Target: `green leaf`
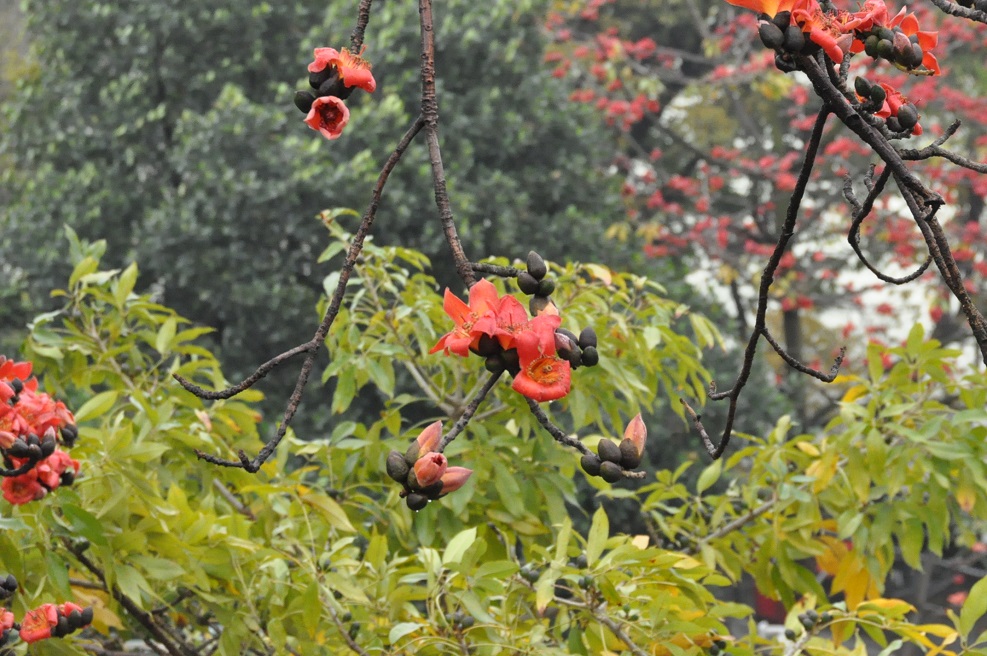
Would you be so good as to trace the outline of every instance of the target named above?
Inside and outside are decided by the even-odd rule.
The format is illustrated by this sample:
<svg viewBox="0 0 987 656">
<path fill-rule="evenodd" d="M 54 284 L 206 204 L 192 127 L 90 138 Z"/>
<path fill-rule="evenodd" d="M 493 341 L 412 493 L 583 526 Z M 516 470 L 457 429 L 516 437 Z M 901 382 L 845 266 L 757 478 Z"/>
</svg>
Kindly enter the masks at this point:
<svg viewBox="0 0 987 656">
<path fill-rule="evenodd" d="M 102 523 L 96 517 L 86 510 L 70 503 L 62 503 L 61 508 L 62 514 L 70 523 L 78 535 L 88 540 L 92 544 L 100 546 L 107 546 L 108 542 L 105 534 L 106 530 Z"/>
<path fill-rule="evenodd" d="M 973 585 L 965 602 L 961 610 L 960 617 L 959 629 L 964 638 L 968 636 L 976 623 L 987 611 L 987 576 Z"/>
<path fill-rule="evenodd" d="M 477 539 L 477 528 L 473 527 L 462 531 L 452 538 L 447 545 L 442 557 L 442 564 L 446 565 L 460 562 L 465 552 Z"/>
<path fill-rule="evenodd" d="M 587 542 L 586 551 L 587 565 L 592 566 L 602 553 L 605 544 L 609 536 L 609 520 L 602 504 L 594 514 Z"/>
<path fill-rule="evenodd" d="M 132 291 L 135 285 L 137 279 L 138 271 L 136 263 L 132 263 L 121 273 L 117 281 L 114 291 L 114 298 L 118 306 L 122 307 Z"/>
<path fill-rule="evenodd" d="M 161 327 L 158 332 L 155 341 L 155 350 L 163 355 L 167 354 L 170 350 L 171 343 L 177 331 L 177 319 L 174 317 L 169 317 Z"/>
<path fill-rule="evenodd" d="M 420 624 L 413 622 L 402 622 L 393 626 L 388 633 L 388 640 L 392 645 L 402 638 L 418 630 L 421 626 Z"/>
<path fill-rule="evenodd" d="M 701 494 L 713 485 L 719 479 L 722 469 L 722 459 L 718 459 L 704 469 L 698 478 L 697 483 L 697 493 Z"/>
<path fill-rule="evenodd" d="M 96 395 L 83 404 L 75 413 L 76 422 L 79 423 L 96 418 L 104 414 L 112 408 L 118 398 L 119 392 L 116 390 L 107 390 Z"/>
</svg>

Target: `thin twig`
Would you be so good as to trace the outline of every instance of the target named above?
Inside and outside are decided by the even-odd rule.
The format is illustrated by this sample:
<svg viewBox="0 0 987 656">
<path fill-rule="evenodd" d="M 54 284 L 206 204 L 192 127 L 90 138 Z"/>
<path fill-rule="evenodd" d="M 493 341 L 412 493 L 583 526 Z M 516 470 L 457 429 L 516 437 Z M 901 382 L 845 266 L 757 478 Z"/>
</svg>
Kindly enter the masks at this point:
<svg viewBox="0 0 987 656">
<path fill-rule="evenodd" d="M 200 458 L 216 465 L 242 468 L 254 474 L 274 451 L 283 438 L 300 403 L 302 393 L 307 384 L 316 355 L 340 309 L 348 281 L 375 219 L 383 190 L 389 176 L 413 139 L 424 126 L 424 119 L 420 115 L 409 128 L 384 165 L 375 184 L 368 207 L 354 236 L 341 269 L 337 285 L 325 314 L 312 340 L 306 344 L 308 352 L 295 386 L 276 434 L 251 461 L 243 450 L 238 451 L 238 460 L 230 460 L 195 451 Z"/>
<path fill-rule="evenodd" d="M 433 177 L 434 194 L 443 231 L 451 251 L 458 275 L 467 287 L 471 287 L 475 282 L 472 268 L 463 248 L 457 232 L 447 191 L 444 170 L 439 142 L 438 123 L 439 119 L 435 80 L 435 47 L 431 0 L 419 0 L 420 21 L 422 44 L 422 58 L 421 71 L 422 87 L 421 108 L 425 123 L 425 133 Z"/>
<path fill-rule="evenodd" d="M 441 453 L 466 427 L 474 415 L 476 411 L 487 395 L 492 389 L 499 379 L 503 372 L 500 372 L 495 374 L 491 374 L 481 389 L 466 407 L 451 429 L 443 436 L 438 447 L 437 451 Z"/>
<path fill-rule="evenodd" d="M 185 389 L 200 398 L 208 400 L 217 400 L 230 398 L 250 388 L 263 378 L 272 370 L 295 355 L 307 352 L 311 347 L 311 342 L 307 342 L 282 353 L 261 365 L 248 377 L 239 383 L 221 390 L 209 391 L 195 384 L 178 374 L 173 374 L 173 378 Z"/>
<path fill-rule="evenodd" d="M 834 381 L 839 371 L 846 353 L 846 346 L 841 347 L 832 367 L 828 373 L 824 373 L 807 366 L 800 362 L 792 356 L 775 340 L 766 327 L 763 327 L 761 332 L 764 337 L 777 353 L 786 363 L 790 367 L 804 374 L 818 379 L 823 382 L 830 383 Z"/>
<path fill-rule="evenodd" d="M 363 46 L 365 31 L 368 24 L 372 0 L 361 0 L 359 5 L 356 25 L 351 34 L 351 49 L 354 54 L 359 54 Z"/>
</svg>

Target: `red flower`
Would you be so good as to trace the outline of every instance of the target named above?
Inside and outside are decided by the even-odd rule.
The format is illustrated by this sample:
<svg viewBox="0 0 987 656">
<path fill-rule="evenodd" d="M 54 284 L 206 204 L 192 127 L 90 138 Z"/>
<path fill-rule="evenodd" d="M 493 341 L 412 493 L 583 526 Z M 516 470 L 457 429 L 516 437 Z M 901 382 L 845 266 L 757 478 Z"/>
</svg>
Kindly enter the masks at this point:
<svg viewBox="0 0 987 656">
<path fill-rule="evenodd" d="M 456 323 L 454 330 L 442 336 L 437 343 L 429 352 L 434 353 L 444 349 L 447 354 L 451 352 L 464 357 L 468 355 L 470 347 L 476 346 L 482 334 L 491 334 L 494 329 L 493 311 L 500 305 L 496 287 L 484 278 L 470 288 L 468 305 L 456 296 L 447 287 L 444 298 L 444 310 Z"/>
<path fill-rule="evenodd" d="M 425 428 L 415 440 L 419 448 L 419 457 L 435 451 L 438 447 L 440 443 L 442 435 L 442 421 L 436 421 Z"/>
<path fill-rule="evenodd" d="M 506 295 L 500 299 L 495 315 L 496 319 L 496 326 L 493 330 L 493 336 L 497 338 L 502 348 L 507 349 L 513 348 L 516 335 L 528 328 L 529 320 L 527 312 L 523 305 L 514 296 Z"/>
<path fill-rule="evenodd" d="M 14 505 L 20 505 L 42 499 L 47 493 L 46 488 L 39 482 L 36 468 L 18 476 L 4 478 L 0 486 L 5 500 Z"/>
<path fill-rule="evenodd" d="M 878 117 L 885 118 L 893 116 L 897 116 L 900 108 L 908 103 L 906 97 L 893 87 L 881 81 L 880 85 L 884 90 L 886 94 L 886 98 L 880 110 L 873 114 Z M 912 134 L 919 135 L 923 134 L 923 129 L 921 125 L 916 123 L 912 129 Z"/>
<path fill-rule="evenodd" d="M 938 32 L 920 31 L 918 21 L 914 13 L 905 14 L 904 8 L 889 22 L 889 27 L 899 27 L 904 35 L 909 37 L 916 36 L 919 45 L 923 51 L 922 65 L 933 74 L 942 74 L 936 57 L 930 52 L 938 43 Z"/>
<path fill-rule="evenodd" d="M 561 319 L 556 315 L 541 315 L 529 322 L 529 329 L 517 335 L 515 341 L 520 363 L 520 370 L 514 379 L 512 387 L 521 394 L 538 402 L 550 401 L 566 396 L 570 390 L 571 375 L 570 364 L 556 355 L 554 331 L 561 324 Z"/>
<path fill-rule="evenodd" d="M 801 27 L 811 41 L 823 48 L 829 58 L 837 64 L 841 64 L 844 57 L 844 50 L 849 49 L 853 41 L 853 34 L 847 26 L 852 25 L 851 16 L 845 12 L 834 16 L 823 11 L 816 0 L 797 0 L 795 7 L 792 12 L 792 21 Z"/>
<path fill-rule="evenodd" d="M 432 452 L 425 455 L 415 462 L 414 467 L 415 478 L 421 488 L 426 488 L 440 481 L 448 468 L 448 463 L 446 458 L 442 453 Z"/>
<path fill-rule="evenodd" d="M 6 631 L 12 628 L 15 622 L 15 619 L 13 613 L 2 607 L 0 607 L 0 637 Z"/>
<path fill-rule="evenodd" d="M 311 128 L 319 131 L 329 140 L 337 139 L 341 134 L 349 119 L 349 111 L 341 99 L 333 96 L 323 96 L 315 99 L 304 121 Z"/>
<path fill-rule="evenodd" d="M 58 611 L 55 604 L 47 603 L 28 612 L 21 623 L 19 635 L 24 642 L 31 643 L 46 639 L 51 637 L 51 631 L 58 623 Z"/>
<path fill-rule="evenodd" d="M 53 490 L 59 486 L 62 475 L 65 471 L 71 468 L 77 474 L 80 467 L 79 462 L 73 459 L 65 452 L 57 448 L 51 455 L 38 463 L 35 468 L 37 479 L 46 487 L 50 490 Z"/>
<path fill-rule="evenodd" d="M 346 87 L 357 87 L 371 93 L 376 90 L 376 82 L 371 71 L 371 64 L 360 56 L 352 54 L 344 47 L 340 52 L 332 48 L 315 48 L 314 53 L 315 60 L 308 67 L 309 72 L 316 73 L 324 70 L 329 66 L 335 66 L 341 79 Z"/>
</svg>

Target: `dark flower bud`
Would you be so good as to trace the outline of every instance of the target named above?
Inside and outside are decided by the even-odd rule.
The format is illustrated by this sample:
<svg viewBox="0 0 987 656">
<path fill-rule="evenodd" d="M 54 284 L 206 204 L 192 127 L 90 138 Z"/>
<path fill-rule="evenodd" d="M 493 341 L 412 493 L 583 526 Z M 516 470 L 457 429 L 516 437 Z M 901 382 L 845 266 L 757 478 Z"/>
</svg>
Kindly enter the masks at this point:
<svg viewBox="0 0 987 656">
<path fill-rule="evenodd" d="M 404 454 L 404 458 L 409 468 L 417 461 L 421 453 L 421 447 L 416 441 L 411 443 L 411 444 Z"/>
<path fill-rule="evenodd" d="M 34 446 L 41 447 L 41 440 L 37 435 L 32 433 L 27 436 L 26 441 L 29 446 Z"/>
<path fill-rule="evenodd" d="M 796 25 L 790 25 L 785 29 L 783 46 L 786 51 L 797 53 L 802 51 L 806 43 L 804 34 L 801 28 Z"/>
<path fill-rule="evenodd" d="M 82 611 L 81 618 L 84 625 L 88 625 L 92 623 L 94 615 L 94 611 L 92 606 L 89 606 Z"/>
<path fill-rule="evenodd" d="M 72 424 L 66 424 L 60 428 L 60 432 L 62 440 L 67 447 L 71 448 L 78 437 L 78 429 L 76 425 Z"/>
<path fill-rule="evenodd" d="M 11 592 L 16 591 L 18 586 L 16 578 L 12 575 L 8 574 L 6 578 L 2 580 L 2 584 L 0 585 L 4 589 Z"/>
<path fill-rule="evenodd" d="M 355 87 L 346 87 L 342 81 L 336 76 L 331 77 L 320 85 L 317 90 L 318 97 L 330 96 L 334 96 L 343 100 L 349 97 Z"/>
<path fill-rule="evenodd" d="M 72 610 L 70 614 L 67 616 L 69 627 L 70 625 L 71 630 L 76 630 L 80 628 L 86 624 L 82 620 L 82 616 L 80 610 Z"/>
<path fill-rule="evenodd" d="M 789 628 L 785 630 L 784 635 L 787 640 L 792 641 L 796 640 L 797 634 L 793 629 Z"/>
<path fill-rule="evenodd" d="M 469 615 L 464 615 L 460 621 L 460 625 L 463 629 L 467 629 L 472 627 L 475 623 L 475 618 Z"/>
<path fill-rule="evenodd" d="M 9 383 L 14 392 L 15 396 L 20 394 L 23 389 L 23 382 L 19 378 L 15 378 Z"/>
<path fill-rule="evenodd" d="M 875 34 L 871 34 L 865 39 L 864 44 L 865 53 L 869 56 L 876 58 L 878 57 L 878 45 L 881 39 Z"/>
<path fill-rule="evenodd" d="M 580 333 L 577 340 L 580 347 L 585 350 L 589 347 L 596 347 L 598 342 L 596 333 L 594 329 L 590 327 L 585 327 Z"/>
<path fill-rule="evenodd" d="M 320 86 L 332 77 L 337 72 L 333 66 L 327 66 L 319 72 L 309 73 L 309 84 L 314 89 L 319 89 Z"/>
<path fill-rule="evenodd" d="M 498 340 L 488 335 L 485 334 L 480 337 L 476 348 L 471 350 L 478 355 L 485 358 L 499 354 L 502 349 Z"/>
<path fill-rule="evenodd" d="M 22 438 L 18 436 L 7 450 L 7 452 L 10 456 L 18 458 L 24 458 L 29 457 L 29 444 Z"/>
<path fill-rule="evenodd" d="M 565 336 L 573 342 L 574 344 L 578 342 L 578 338 L 575 333 L 565 328 L 557 328 L 555 332 Z"/>
<path fill-rule="evenodd" d="M 894 133 L 903 132 L 902 127 L 900 123 L 896 117 L 892 116 L 887 118 L 885 122 L 888 130 Z"/>
<path fill-rule="evenodd" d="M 559 353 L 560 356 L 569 362 L 572 369 L 577 368 L 582 365 L 582 357 L 581 353 L 579 349 L 573 349 L 565 354 Z"/>
<path fill-rule="evenodd" d="M 516 347 L 503 352 L 500 356 L 506 370 L 506 371 L 512 375 L 516 375 L 520 370 L 519 357 Z"/>
<path fill-rule="evenodd" d="M 553 312 L 550 308 L 555 305 L 547 296 L 538 294 L 531 297 L 529 301 L 529 313 L 533 316 L 538 316 L 543 313 L 550 312 L 554 314 L 558 314 L 557 310 Z"/>
<path fill-rule="evenodd" d="M 592 476 L 597 476 L 600 474 L 601 462 L 600 458 L 594 454 L 585 454 L 581 457 L 580 464 L 583 470 L 588 474 Z"/>
<path fill-rule="evenodd" d="M 894 55 L 894 46 L 892 40 L 881 39 L 878 43 L 876 49 L 877 57 L 891 60 Z"/>
<path fill-rule="evenodd" d="M 623 471 L 620 465 L 614 462 L 606 461 L 601 463 L 600 476 L 609 483 L 613 483 L 617 482 L 623 478 Z"/>
<path fill-rule="evenodd" d="M 492 374 L 501 374 L 505 369 L 505 364 L 503 358 L 499 355 L 486 358 L 484 366 L 487 371 Z"/>
<path fill-rule="evenodd" d="M 315 100 L 315 96 L 307 91 L 296 91 L 293 100 L 296 107 L 303 113 L 307 114 L 310 110 Z"/>
<path fill-rule="evenodd" d="M 919 116 L 916 108 L 912 103 L 908 103 L 899 108 L 896 117 L 898 122 L 903 130 L 911 130 L 918 122 Z"/>
<path fill-rule="evenodd" d="M 924 53 L 920 45 L 916 43 L 912 43 L 910 50 L 910 54 L 909 63 L 905 65 L 913 69 L 921 66 L 924 58 Z"/>
<path fill-rule="evenodd" d="M 878 28 L 875 32 L 879 38 L 879 39 L 887 41 L 893 41 L 895 37 L 895 31 L 889 28 L 883 26 Z"/>
<path fill-rule="evenodd" d="M 27 457 L 33 460 L 40 460 L 43 458 L 42 451 L 40 445 L 28 444 L 27 449 Z"/>
<path fill-rule="evenodd" d="M 887 96 L 886 92 L 884 88 L 878 84 L 874 84 L 871 89 L 870 97 L 872 101 L 879 106 L 885 101 Z"/>
<path fill-rule="evenodd" d="M 618 444 L 607 438 L 602 438 L 598 444 L 597 450 L 601 459 L 608 462 L 619 463 L 621 460 L 621 453 Z"/>
<path fill-rule="evenodd" d="M 854 82 L 854 88 L 858 96 L 865 98 L 869 98 L 871 93 L 871 83 L 862 76 L 857 76 Z"/>
<path fill-rule="evenodd" d="M 517 275 L 517 283 L 521 292 L 527 295 L 532 295 L 537 293 L 539 286 L 539 280 L 528 272 L 522 271 Z"/>
<path fill-rule="evenodd" d="M 777 49 L 781 48 L 785 40 L 784 31 L 772 22 L 761 22 L 758 29 L 761 42 L 766 48 L 773 49 Z"/>
<path fill-rule="evenodd" d="M 58 617 L 58 621 L 56 626 L 52 628 L 51 632 L 53 637 L 64 637 L 73 631 L 66 616 L 63 615 Z"/>
<path fill-rule="evenodd" d="M 636 445 L 630 439 L 623 439 L 619 445 L 619 450 L 621 455 L 620 462 L 623 468 L 629 470 L 637 468 L 640 464 L 642 459 L 642 455 L 638 450 Z"/>
<path fill-rule="evenodd" d="M 413 493 L 407 496 L 405 500 L 408 508 L 414 511 L 418 511 L 424 508 L 428 503 L 428 498 L 421 494 Z"/>
<path fill-rule="evenodd" d="M 534 251 L 530 251 L 526 260 L 526 266 L 529 274 L 537 280 L 543 279 L 547 273 L 547 266 L 544 260 L 539 254 Z"/>
<path fill-rule="evenodd" d="M 74 483 L 76 476 L 74 470 L 70 468 L 65 470 L 60 477 L 60 485 L 70 486 Z"/>
<path fill-rule="evenodd" d="M 41 439 L 41 447 L 42 455 L 47 458 L 49 456 L 53 453 L 57 445 L 54 431 L 50 428 Z"/>
<path fill-rule="evenodd" d="M 442 496 L 442 492 L 444 484 L 441 480 L 422 489 L 420 493 L 430 500 L 434 500 Z"/>
<path fill-rule="evenodd" d="M 779 29 L 784 30 L 790 25 L 791 21 L 791 11 L 783 11 L 776 14 L 773 18 L 769 18 Z"/>
<path fill-rule="evenodd" d="M 396 450 L 389 451 L 386 461 L 386 471 L 389 477 L 399 483 L 403 483 L 408 475 L 408 472 L 410 468 L 403 454 Z"/>
<path fill-rule="evenodd" d="M 596 347 L 590 346 L 583 349 L 582 354 L 582 364 L 585 366 L 596 366 L 599 362 L 599 355 Z"/>
<path fill-rule="evenodd" d="M 776 53 L 775 58 L 775 66 L 779 71 L 787 73 L 797 70 L 797 65 L 791 58 L 791 57 L 784 53 Z"/>
<path fill-rule="evenodd" d="M 550 296 L 555 291 L 556 285 L 554 280 L 549 278 L 544 278 L 540 280 L 537 291 L 538 295 L 546 297 Z"/>
<path fill-rule="evenodd" d="M 561 330 L 556 330 L 554 335 L 555 341 L 555 347 L 559 356 L 567 360 L 573 351 L 577 351 L 577 347 L 574 339 L 568 335 L 564 334 Z"/>
</svg>

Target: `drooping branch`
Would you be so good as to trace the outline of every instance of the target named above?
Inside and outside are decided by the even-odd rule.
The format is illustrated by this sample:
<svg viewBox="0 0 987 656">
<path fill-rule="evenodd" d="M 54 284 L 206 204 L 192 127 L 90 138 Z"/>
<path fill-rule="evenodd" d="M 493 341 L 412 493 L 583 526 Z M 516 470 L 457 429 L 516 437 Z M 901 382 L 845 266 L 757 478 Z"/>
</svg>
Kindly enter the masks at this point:
<svg viewBox="0 0 987 656">
<path fill-rule="evenodd" d="M 846 347 L 841 347 L 829 372 L 825 373 L 814 369 L 803 364 L 791 355 L 775 340 L 766 327 L 763 327 L 761 332 L 767 342 L 773 347 L 776 352 L 785 362 L 790 367 L 801 373 L 818 379 L 823 382 L 830 383 L 834 381 L 842 364 L 846 351 Z"/>
<path fill-rule="evenodd" d="M 869 191 L 862 204 L 856 197 L 853 191 L 851 177 L 847 176 L 844 181 L 843 192 L 846 199 L 853 209 L 851 225 L 848 234 L 848 242 L 860 261 L 881 281 L 891 284 L 900 285 L 908 283 L 918 278 L 925 273 L 932 261 L 931 257 L 927 257 L 925 261 L 918 269 L 903 277 L 895 277 L 885 274 L 876 268 L 866 257 L 860 248 L 859 239 L 859 232 L 863 222 L 872 210 L 874 201 L 883 191 L 890 176 L 890 169 L 886 166 L 875 182 L 869 186 Z"/>
<path fill-rule="evenodd" d="M 714 460 L 720 457 L 728 444 L 731 437 L 740 395 L 750 376 L 759 339 L 764 334 L 769 294 L 775 273 L 791 239 L 794 235 L 796 222 L 804 195 L 818 151 L 826 121 L 830 113 L 829 105 L 824 104 L 817 116 L 811 132 L 795 187 L 790 198 L 785 219 L 778 236 L 778 241 L 761 275 L 755 321 L 744 354 L 742 368 L 732 388 L 722 392 L 715 391 L 715 385 L 711 383 L 709 397 L 713 400 L 730 399 L 725 425 L 718 444 L 714 444 L 695 412 L 684 399 L 680 399 L 683 405 L 692 416 L 707 452 Z"/>
<path fill-rule="evenodd" d="M 492 389 L 499 379 L 503 372 L 500 372 L 495 374 L 491 374 L 486 382 L 477 395 L 471 400 L 453 426 L 442 438 L 439 446 L 437 450 L 441 452 L 464 430 L 487 395 Z"/>
</svg>

